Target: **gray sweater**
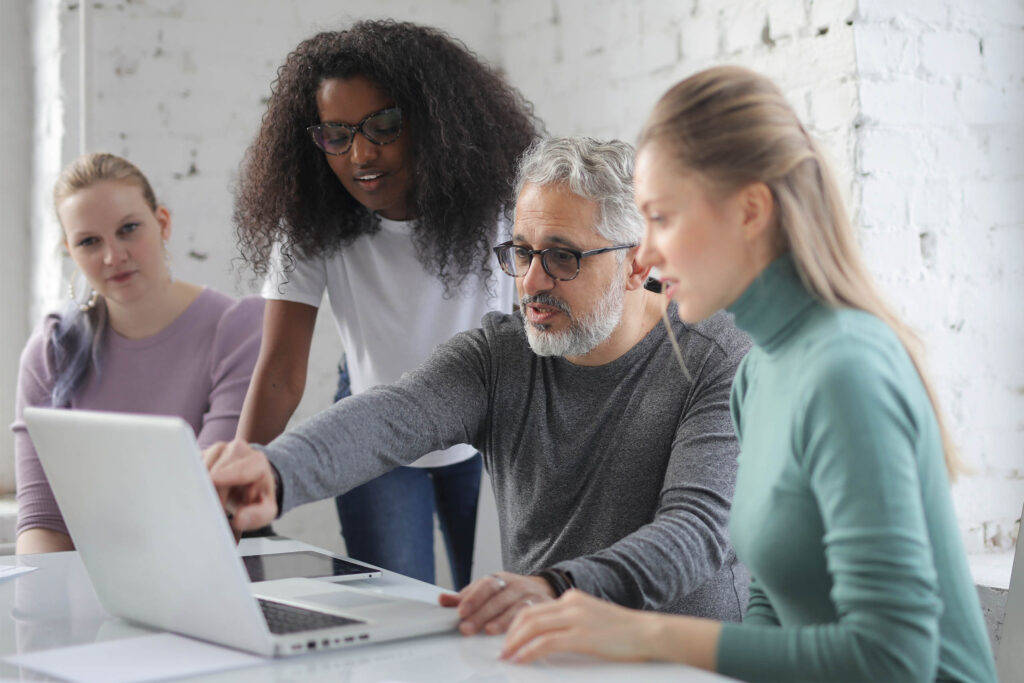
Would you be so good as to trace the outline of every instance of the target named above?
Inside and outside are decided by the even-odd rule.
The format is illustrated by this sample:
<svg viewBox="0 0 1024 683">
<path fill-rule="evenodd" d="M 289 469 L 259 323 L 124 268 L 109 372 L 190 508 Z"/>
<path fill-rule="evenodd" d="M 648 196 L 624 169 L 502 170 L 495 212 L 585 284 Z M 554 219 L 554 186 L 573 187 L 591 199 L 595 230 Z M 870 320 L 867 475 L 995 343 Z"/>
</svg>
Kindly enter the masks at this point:
<svg viewBox="0 0 1024 683">
<path fill-rule="evenodd" d="M 539 357 L 529 349 L 521 316 L 493 313 L 484 316 L 481 329 L 464 332 L 437 347 L 426 363 L 397 382 L 343 400 L 267 445 L 266 452 L 282 477 L 283 511 L 303 503 L 339 494 L 426 453 L 468 442 L 481 451 L 495 490 L 505 569 L 526 575 L 553 566 L 570 571 L 580 589 L 626 606 L 738 621 L 746 604 L 748 576 L 736 559 L 728 540 L 727 523 L 736 474 L 738 448 L 729 415 L 729 393 L 733 375 L 750 342 L 723 313 L 692 327 L 679 322 L 672 311 L 671 316 L 693 383 L 684 378 L 661 324 L 622 357 L 601 367 L 579 367 L 560 357 Z"/>
</svg>

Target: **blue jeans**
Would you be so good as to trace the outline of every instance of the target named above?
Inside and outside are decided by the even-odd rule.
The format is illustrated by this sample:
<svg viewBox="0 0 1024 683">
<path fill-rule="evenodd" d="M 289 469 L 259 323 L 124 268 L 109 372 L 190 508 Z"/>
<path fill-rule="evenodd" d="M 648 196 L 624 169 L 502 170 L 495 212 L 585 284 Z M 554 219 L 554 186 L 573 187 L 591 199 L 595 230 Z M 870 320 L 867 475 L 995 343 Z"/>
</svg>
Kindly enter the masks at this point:
<svg viewBox="0 0 1024 683">
<path fill-rule="evenodd" d="M 435 583 L 433 518 L 436 511 L 450 564 L 454 589 L 459 590 L 470 582 L 472 565 L 477 507 L 483 459 L 478 452 L 470 459 L 447 466 L 430 468 L 400 467 L 336 498 L 336 505 L 348 556 L 430 583 Z M 345 362 L 339 365 L 339 382 L 335 402 L 351 394 Z"/>
</svg>

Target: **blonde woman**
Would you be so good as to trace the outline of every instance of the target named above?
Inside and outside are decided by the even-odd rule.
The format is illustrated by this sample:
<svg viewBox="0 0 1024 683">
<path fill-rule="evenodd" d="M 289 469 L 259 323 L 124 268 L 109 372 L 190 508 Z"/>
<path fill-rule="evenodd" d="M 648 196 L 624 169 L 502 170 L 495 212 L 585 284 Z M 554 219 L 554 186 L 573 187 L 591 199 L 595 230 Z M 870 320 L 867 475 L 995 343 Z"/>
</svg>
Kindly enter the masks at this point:
<svg viewBox="0 0 1024 683">
<path fill-rule="evenodd" d="M 713 670 L 744 680 L 995 681 L 994 667 L 982 615 L 959 536 L 948 484 L 958 468 L 955 451 L 922 364 L 920 344 L 884 303 L 862 261 L 834 181 L 822 155 L 776 87 L 766 79 L 742 68 L 718 67 L 677 83 L 657 104 L 640 137 L 634 196 L 647 222 L 640 258 L 661 269 L 666 295 L 677 302 L 680 318 L 694 323 L 725 307 L 756 343 L 734 380 L 730 407 L 742 450 L 729 530 L 738 555 L 752 572 L 751 597 L 743 624 L 636 612 L 572 591 L 559 600 L 522 611 L 510 628 L 503 655 L 523 663 L 565 649 L 621 660 L 667 659 Z"/>
<path fill-rule="evenodd" d="M 166 242 L 172 231 L 170 212 L 158 204 L 150 184 L 138 168 L 123 158 L 108 154 L 88 154 L 73 161 L 62 173 L 54 189 L 54 205 L 63 230 L 64 246 L 83 277 L 73 277 L 66 311 L 48 315 L 22 352 L 14 424 L 18 514 L 16 551 L 20 554 L 74 549 L 72 542 L 22 420 L 25 405 L 179 415 L 193 426 L 201 447 L 233 437 L 259 348 L 262 313 L 261 301 L 255 297 L 238 300 L 211 289 L 174 279 L 168 266 Z"/>
</svg>

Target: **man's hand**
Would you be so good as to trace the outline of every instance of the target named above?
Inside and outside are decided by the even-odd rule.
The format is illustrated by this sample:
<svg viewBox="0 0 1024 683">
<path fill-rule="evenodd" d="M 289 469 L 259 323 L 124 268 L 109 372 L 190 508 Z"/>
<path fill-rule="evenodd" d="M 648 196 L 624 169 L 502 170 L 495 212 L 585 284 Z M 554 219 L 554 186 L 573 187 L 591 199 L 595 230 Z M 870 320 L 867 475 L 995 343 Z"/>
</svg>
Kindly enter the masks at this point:
<svg viewBox="0 0 1024 683">
<path fill-rule="evenodd" d="M 474 581 L 456 595 L 443 594 L 438 598 L 441 605 L 447 607 L 457 607 L 461 622 L 458 630 L 465 635 L 472 635 L 482 631 L 492 635 L 505 632 L 518 612 L 527 606 L 554 599 L 554 593 L 546 580 L 540 577 L 519 575 L 506 572 L 499 572 Z"/>
<path fill-rule="evenodd" d="M 237 539 L 243 531 L 260 528 L 272 522 L 278 514 L 274 476 L 270 463 L 262 452 L 252 448 L 243 440 L 236 439 L 228 443 L 217 443 L 204 450 L 202 456 Z"/>
</svg>

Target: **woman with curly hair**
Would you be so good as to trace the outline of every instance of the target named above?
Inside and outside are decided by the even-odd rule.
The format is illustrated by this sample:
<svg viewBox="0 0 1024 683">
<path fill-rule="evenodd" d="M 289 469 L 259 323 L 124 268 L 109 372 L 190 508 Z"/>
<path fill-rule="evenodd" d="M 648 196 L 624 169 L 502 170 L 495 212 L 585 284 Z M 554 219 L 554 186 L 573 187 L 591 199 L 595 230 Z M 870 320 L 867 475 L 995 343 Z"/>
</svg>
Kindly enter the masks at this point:
<svg viewBox="0 0 1024 683">
<path fill-rule="evenodd" d="M 420 364 L 435 345 L 476 324 L 488 310 L 511 310 L 515 295 L 508 282 L 496 279 L 490 249 L 511 206 L 511 184 L 518 156 L 538 135 L 542 128 L 525 99 L 463 45 L 437 29 L 391 21 L 362 21 L 343 31 L 321 33 L 300 43 L 279 70 L 260 129 L 245 158 L 236 199 L 235 222 L 242 253 L 258 275 L 266 276 L 264 339 L 238 431 L 239 438 L 264 444 L 281 433 L 302 397 L 314 324 L 323 292 L 327 292 L 347 359 L 337 396 L 354 393 L 397 380 L 403 372 Z M 462 444 L 434 453 L 337 498 L 337 506 L 348 555 L 433 583 L 433 512 L 437 512 L 457 590 L 470 581 L 481 459 L 470 446 Z"/>
</svg>

